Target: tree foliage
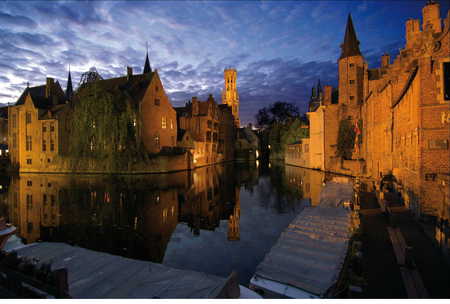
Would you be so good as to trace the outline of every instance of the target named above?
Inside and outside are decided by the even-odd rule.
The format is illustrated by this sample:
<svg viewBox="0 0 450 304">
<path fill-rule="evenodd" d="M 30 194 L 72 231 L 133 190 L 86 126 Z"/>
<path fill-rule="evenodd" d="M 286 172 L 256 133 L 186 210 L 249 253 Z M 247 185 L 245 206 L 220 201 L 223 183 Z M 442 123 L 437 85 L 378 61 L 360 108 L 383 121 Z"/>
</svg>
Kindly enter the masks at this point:
<svg viewBox="0 0 450 304">
<path fill-rule="evenodd" d="M 301 138 L 305 138 L 309 137 L 309 128 L 301 128 L 305 123 L 301 119 L 297 117 L 287 121 L 283 123 L 276 122 L 271 125 L 269 129 L 267 129 L 268 135 L 268 144 L 271 146 L 270 151 L 272 159 L 280 159 L 284 158 L 284 153 L 286 145 L 299 141 Z"/>
<path fill-rule="evenodd" d="M 127 95 L 119 90 L 112 90 L 109 92 L 102 91 L 99 95 L 95 84 L 93 86 L 78 93 L 78 95 L 72 109 L 68 126 L 71 139 L 68 146 L 68 156 L 77 159 L 91 159 L 100 160 L 104 163 L 107 163 L 110 169 L 119 169 L 126 168 L 129 161 L 133 161 L 137 162 L 147 159 L 147 154 L 142 144 L 138 139 L 137 133 L 138 123 L 135 110 Z"/>
<path fill-rule="evenodd" d="M 293 118 L 301 116 L 299 110 L 297 106 L 291 103 L 283 102 L 278 101 L 270 105 L 259 110 L 256 116 L 257 125 L 260 127 L 267 127 L 275 123 L 284 123 Z"/>
<path fill-rule="evenodd" d="M 356 134 L 351 120 L 347 119 L 340 120 L 338 135 L 337 150 L 337 155 L 345 159 L 351 159 L 352 154 L 354 147 Z"/>
</svg>

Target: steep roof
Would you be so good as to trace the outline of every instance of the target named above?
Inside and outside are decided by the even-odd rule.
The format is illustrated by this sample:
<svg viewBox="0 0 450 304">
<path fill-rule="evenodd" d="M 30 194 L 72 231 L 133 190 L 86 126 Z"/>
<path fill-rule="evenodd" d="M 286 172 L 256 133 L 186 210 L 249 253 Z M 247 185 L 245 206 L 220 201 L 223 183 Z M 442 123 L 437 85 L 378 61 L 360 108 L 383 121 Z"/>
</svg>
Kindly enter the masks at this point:
<svg viewBox="0 0 450 304">
<path fill-rule="evenodd" d="M 148 53 L 147 51 L 146 57 L 143 73 L 144 74 L 152 72 L 149 60 Z"/>
<path fill-rule="evenodd" d="M 344 42 L 341 46 L 342 51 L 341 54 L 340 59 L 352 56 L 361 55 L 360 49 L 359 48 L 359 44 L 353 24 L 351 16 L 349 13 L 348 17 L 346 29 L 344 38 Z"/>
<path fill-rule="evenodd" d="M 105 92 L 113 94 L 118 93 L 124 93 L 131 98 L 130 99 L 136 103 L 142 100 L 146 90 L 150 83 L 155 73 L 154 72 L 146 74 L 140 74 L 121 77 L 99 80 L 89 83 L 85 86 L 79 89 L 77 93 L 78 96 L 89 95 L 95 91 L 97 95 Z"/>
<path fill-rule="evenodd" d="M 31 87 L 26 88 L 17 101 L 15 105 L 21 105 L 25 103 L 26 95 L 30 94 L 35 107 L 41 109 L 47 109 L 51 107 L 55 104 L 60 104 L 65 102 L 65 95 L 60 86 L 59 82 L 54 82 L 51 91 L 51 96 L 46 98 L 46 85 Z M 53 102 L 55 97 L 56 103 Z"/>
<path fill-rule="evenodd" d="M 66 97 L 70 100 L 73 95 L 73 89 L 71 77 L 71 73 L 69 69 L 68 76 L 66 91 Z"/>
</svg>

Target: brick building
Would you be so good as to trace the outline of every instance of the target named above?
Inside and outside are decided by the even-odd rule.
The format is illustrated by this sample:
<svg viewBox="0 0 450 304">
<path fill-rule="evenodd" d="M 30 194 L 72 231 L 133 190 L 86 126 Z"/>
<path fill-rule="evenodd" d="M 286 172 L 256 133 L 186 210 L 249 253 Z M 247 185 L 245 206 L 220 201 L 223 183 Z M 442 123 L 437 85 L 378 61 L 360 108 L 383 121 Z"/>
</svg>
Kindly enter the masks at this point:
<svg viewBox="0 0 450 304">
<path fill-rule="evenodd" d="M 65 141 L 64 136 L 59 130 L 59 124 L 62 118 L 68 109 L 67 99 L 59 83 L 52 78 L 47 78 L 46 84 L 39 86 L 26 88 L 15 104 L 8 109 L 8 138 L 10 153 L 10 159 L 13 166 L 18 168 L 22 171 L 26 171 L 30 168 L 44 168 L 47 164 L 52 162 L 54 158 L 59 152 L 61 148 L 61 143 Z"/>
<path fill-rule="evenodd" d="M 437 180 L 439 174 L 448 174 L 450 169 L 449 139 L 450 135 L 450 11 L 442 21 L 440 17 L 440 5 L 434 1 L 428 1 L 422 10 L 423 21 L 409 19 L 406 23 L 406 45 L 391 64 L 390 55 L 384 54 L 381 58 L 381 64 L 378 68 L 370 69 L 359 49 L 359 43 L 351 16 L 348 18 L 341 55 L 338 61 L 339 75 L 339 93 L 338 104 L 329 103 L 330 88 L 326 88 L 323 93 L 323 101 L 313 107 L 315 111 L 308 113 L 310 120 L 311 145 L 319 147 L 318 151 L 310 150 L 311 160 L 318 156 L 317 160 L 312 161 L 313 167 L 318 167 L 323 148 L 322 170 L 366 177 L 378 181 L 381 176 L 392 172 L 399 182 L 406 205 L 418 215 L 424 214 L 437 216 L 439 203 L 439 186 Z M 339 129 L 345 119 L 353 127 L 354 141 L 351 157 L 343 157 L 338 154 Z"/>
<path fill-rule="evenodd" d="M 285 163 L 291 165 L 298 166 L 306 168 L 311 168 L 310 159 L 310 138 L 304 138 L 298 141 L 287 145 L 285 153 Z"/>
<path fill-rule="evenodd" d="M 439 187 L 436 175 L 450 173 L 450 156 L 449 152 L 450 122 L 447 118 L 450 114 L 450 10 L 447 14 L 442 28 L 439 4 L 430 0 L 422 10 L 423 20 L 421 29 L 419 20 L 410 19 L 406 23 L 406 45 L 391 64 L 389 55 L 382 55 L 380 68 L 365 70 L 364 88 L 365 94 L 364 102 L 361 108 L 363 121 L 363 141 L 361 148 L 365 161 L 365 175 L 374 178 L 392 171 L 402 186 L 402 190 L 406 205 L 417 214 L 438 215 L 439 197 Z"/>
<path fill-rule="evenodd" d="M 83 152 L 77 157 L 87 157 L 99 150 L 103 150 L 107 153 L 120 153 L 130 147 L 118 143 L 115 133 L 104 132 L 103 140 L 96 138 L 98 131 L 107 120 L 102 109 L 90 107 L 99 103 L 95 101 L 117 95 L 124 106 L 114 105 L 117 116 L 128 109 L 133 113 L 127 117 L 129 126 L 134 129 L 135 138 L 132 144 L 136 146 L 142 144 L 148 153 L 159 153 L 163 147 L 175 147 L 177 143 L 177 128 L 176 113 L 170 103 L 156 69 L 152 72 L 147 55 L 143 74 L 133 75 L 132 68 L 127 68 L 126 76 L 108 79 L 103 79 L 98 75 L 81 84 L 77 91 L 73 92 L 70 71 L 66 93 L 62 89 L 57 81 L 48 77 L 45 85 L 26 88 L 15 104 L 9 107 L 8 137 L 10 145 L 11 163 L 22 172 L 31 171 L 45 171 L 58 155 L 62 158 L 73 156 L 73 137 L 85 136 L 84 144 L 77 148 Z M 69 121 L 78 120 L 83 124 L 83 135 L 77 134 Z M 85 122 L 79 117 L 72 117 L 81 113 L 76 112 L 76 108 L 85 110 L 82 118 L 90 120 Z M 88 106 L 88 100 L 96 99 Z"/>
<path fill-rule="evenodd" d="M 183 107 L 176 108 L 177 114 L 177 121 L 179 129 L 178 133 L 183 135 L 180 139 L 188 140 L 185 136 L 193 138 L 194 143 L 193 156 L 193 162 L 195 167 L 211 164 L 234 159 L 234 149 L 232 148 L 234 136 L 234 118 L 228 106 L 224 105 L 217 105 L 211 94 L 206 101 L 201 101 L 194 97 Z"/>
</svg>

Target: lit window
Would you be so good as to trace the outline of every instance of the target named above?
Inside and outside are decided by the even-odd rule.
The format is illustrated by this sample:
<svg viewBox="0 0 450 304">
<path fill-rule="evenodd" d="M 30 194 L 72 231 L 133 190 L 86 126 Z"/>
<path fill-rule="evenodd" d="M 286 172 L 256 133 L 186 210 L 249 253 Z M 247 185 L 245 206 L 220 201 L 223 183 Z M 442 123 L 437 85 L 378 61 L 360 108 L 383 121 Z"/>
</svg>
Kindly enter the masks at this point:
<svg viewBox="0 0 450 304">
<path fill-rule="evenodd" d="M 167 219 L 168 212 L 167 208 L 164 208 L 162 212 L 162 219 L 163 223 L 165 223 Z"/>
<path fill-rule="evenodd" d="M 32 151 L 32 137 L 30 136 L 26 136 L 26 151 Z"/>
<path fill-rule="evenodd" d="M 134 117 L 133 121 L 133 125 L 135 128 L 136 124 L 136 119 Z"/>
<path fill-rule="evenodd" d="M 157 134 L 154 138 L 155 142 L 155 144 L 159 149 L 160 143 L 160 139 L 158 135 Z"/>
<path fill-rule="evenodd" d="M 171 119 L 170 122 L 170 128 L 173 129 L 174 128 L 173 119 Z"/>
<path fill-rule="evenodd" d="M 164 115 L 162 118 L 162 128 L 165 129 L 166 129 L 167 125 L 166 117 Z"/>
</svg>

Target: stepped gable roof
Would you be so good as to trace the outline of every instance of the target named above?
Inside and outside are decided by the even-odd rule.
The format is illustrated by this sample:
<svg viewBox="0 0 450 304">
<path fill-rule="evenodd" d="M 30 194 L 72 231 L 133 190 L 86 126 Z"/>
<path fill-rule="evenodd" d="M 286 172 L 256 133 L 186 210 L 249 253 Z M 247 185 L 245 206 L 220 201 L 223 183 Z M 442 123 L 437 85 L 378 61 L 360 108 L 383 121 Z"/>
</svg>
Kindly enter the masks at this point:
<svg viewBox="0 0 450 304">
<path fill-rule="evenodd" d="M 49 98 L 45 96 L 46 94 L 46 85 L 31 87 L 26 88 L 17 101 L 15 105 L 24 105 L 25 101 L 27 95 L 30 94 L 35 107 L 41 109 L 49 109 L 54 105 L 53 101 L 53 97 L 57 99 L 57 104 L 61 104 L 65 102 L 65 95 L 59 84 L 59 82 L 55 82 L 51 91 L 51 95 Z"/>
<path fill-rule="evenodd" d="M 137 103 L 141 101 L 144 96 L 145 92 L 149 85 L 155 73 L 153 71 L 152 73 L 132 75 L 114 78 L 99 80 L 89 83 L 85 86 L 79 89 L 77 93 L 78 97 L 85 95 L 90 95 L 96 92 L 96 94 L 107 93 L 113 94 L 122 93 L 127 95 L 133 102 Z"/>
<path fill-rule="evenodd" d="M 351 16 L 349 13 L 348 17 L 346 29 L 344 39 L 344 43 L 341 45 L 342 51 L 340 58 L 340 59 L 352 56 L 361 55 L 361 53 L 359 48 L 359 44 L 353 24 Z"/>
</svg>

